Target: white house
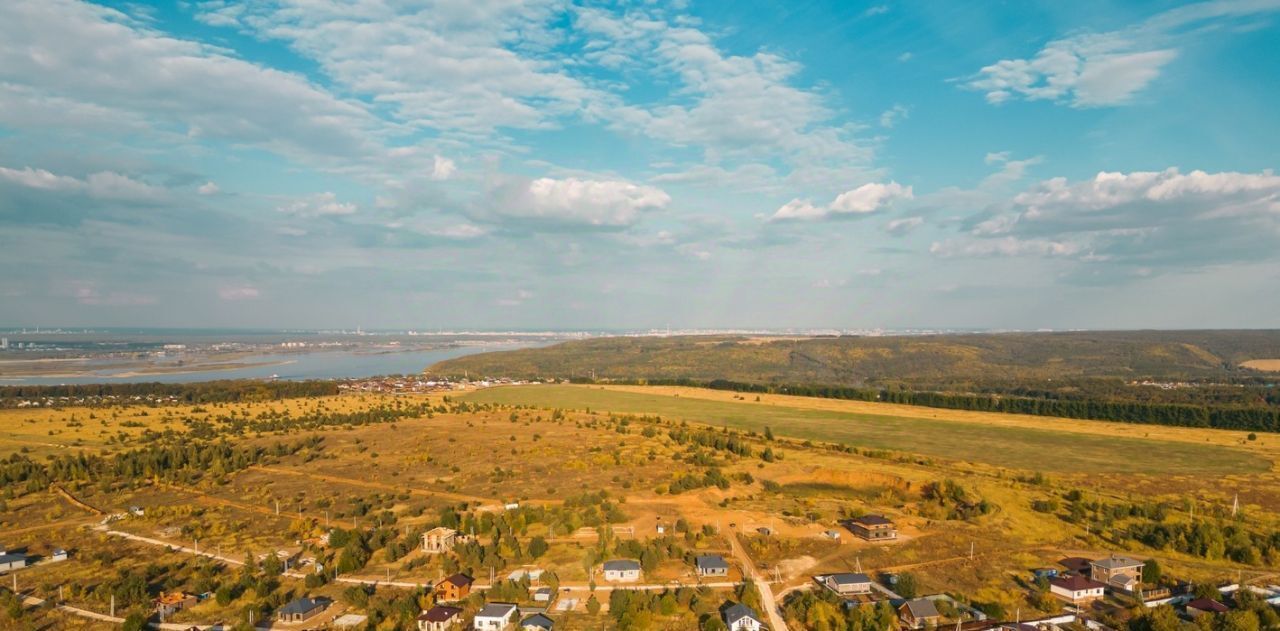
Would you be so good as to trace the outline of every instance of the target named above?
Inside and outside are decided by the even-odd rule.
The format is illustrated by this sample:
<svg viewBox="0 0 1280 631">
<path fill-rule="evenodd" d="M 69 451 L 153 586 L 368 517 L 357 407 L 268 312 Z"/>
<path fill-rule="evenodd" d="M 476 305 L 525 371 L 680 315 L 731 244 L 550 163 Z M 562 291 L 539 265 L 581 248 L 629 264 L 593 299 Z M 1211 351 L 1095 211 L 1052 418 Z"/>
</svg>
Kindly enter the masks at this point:
<svg viewBox="0 0 1280 631">
<path fill-rule="evenodd" d="M 26 556 L 22 554 L 0 554 L 0 572 L 24 568 L 27 564 Z"/>
<path fill-rule="evenodd" d="M 866 574 L 860 573 L 839 573 L 826 576 L 823 582 L 831 589 L 841 595 L 845 595 L 866 594 L 871 592 L 871 580 Z"/>
<path fill-rule="evenodd" d="M 515 621 L 519 611 L 515 604 L 507 603 L 488 603 L 475 615 L 473 622 L 473 629 L 477 631 L 495 631 L 505 629 Z"/>
<path fill-rule="evenodd" d="M 729 565 L 721 555 L 700 555 L 695 558 L 695 565 L 697 574 L 704 577 L 713 576 L 727 576 L 729 569 Z"/>
<path fill-rule="evenodd" d="M 723 611 L 724 619 L 729 631 L 760 631 L 765 627 L 759 619 L 755 611 L 749 607 L 741 603 L 736 603 L 727 607 Z"/>
<path fill-rule="evenodd" d="M 639 580 L 641 571 L 641 567 L 638 561 L 627 559 L 607 561 L 603 564 L 603 572 L 605 581 L 618 582 L 633 582 Z"/>
<path fill-rule="evenodd" d="M 1065 601 L 1075 604 L 1086 603 L 1103 598 L 1106 586 L 1102 583 L 1077 575 L 1061 576 L 1048 580 L 1051 594 Z"/>
</svg>

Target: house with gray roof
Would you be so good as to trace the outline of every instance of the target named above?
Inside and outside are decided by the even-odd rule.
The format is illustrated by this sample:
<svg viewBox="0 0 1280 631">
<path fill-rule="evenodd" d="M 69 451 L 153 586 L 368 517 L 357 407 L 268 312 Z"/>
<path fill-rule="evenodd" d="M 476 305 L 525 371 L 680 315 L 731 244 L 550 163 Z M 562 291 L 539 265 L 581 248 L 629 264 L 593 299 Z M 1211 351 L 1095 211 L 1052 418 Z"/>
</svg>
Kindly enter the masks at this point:
<svg viewBox="0 0 1280 631">
<path fill-rule="evenodd" d="M 511 603 L 488 603 L 477 613 L 473 620 L 473 629 L 477 631 L 495 631 L 505 629 L 515 621 L 518 614 L 518 609 L 516 605 Z"/>
<path fill-rule="evenodd" d="M 871 580 L 865 573 L 838 573 L 825 576 L 822 581 L 826 586 L 842 596 L 865 594 L 872 592 Z"/>
<path fill-rule="evenodd" d="M 305 597 L 296 599 L 288 603 L 277 611 L 277 617 L 279 621 L 288 623 L 304 621 L 318 614 L 327 607 L 330 601 L 321 597 L 314 599 Z"/>
<path fill-rule="evenodd" d="M 541 612 L 528 617 L 521 621 L 520 626 L 521 631 L 552 631 L 553 627 L 553 620 Z"/>
<path fill-rule="evenodd" d="M 713 576 L 728 576 L 729 564 L 721 555 L 700 555 L 695 558 L 695 566 L 697 574 L 704 577 Z"/>
<path fill-rule="evenodd" d="M 929 626 L 936 626 L 942 618 L 933 601 L 926 598 L 909 599 L 898 607 L 899 618 L 907 628 L 919 629 Z"/>
<path fill-rule="evenodd" d="M 26 555 L 17 553 L 0 553 L 0 572 L 5 572 L 26 567 L 27 563 L 27 559 Z"/>
<path fill-rule="evenodd" d="M 617 560 L 606 561 L 603 565 L 603 573 L 605 581 L 618 582 L 630 582 L 639 580 L 641 572 L 641 567 L 639 562 L 631 559 L 621 559 Z"/>
<path fill-rule="evenodd" d="M 741 603 L 735 603 L 724 608 L 722 614 L 726 625 L 730 631 L 761 631 L 764 627 L 756 612 L 751 608 Z"/>
</svg>

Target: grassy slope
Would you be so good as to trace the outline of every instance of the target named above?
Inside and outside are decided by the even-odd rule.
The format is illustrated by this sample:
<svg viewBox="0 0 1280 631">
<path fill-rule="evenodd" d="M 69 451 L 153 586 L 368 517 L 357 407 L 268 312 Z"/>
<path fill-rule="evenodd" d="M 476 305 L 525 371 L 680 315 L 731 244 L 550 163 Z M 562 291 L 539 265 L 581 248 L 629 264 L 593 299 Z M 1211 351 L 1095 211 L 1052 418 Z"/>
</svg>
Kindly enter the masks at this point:
<svg viewBox="0 0 1280 631">
<path fill-rule="evenodd" d="M 1262 472 L 1270 468 L 1269 460 L 1230 447 L 1065 431 L 1047 427 L 999 426 L 901 416 L 739 402 L 716 401 L 577 386 L 525 386 L 484 389 L 466 396 L 472 401 L 657 415 L 759 432 L 769 425 L 776 433 L 797 438 L 839 442 L 866 448 L 881 448 L 1024 469 L 1063 472 L 1227 475 Z"/>
<path fill-rule="evenodd" d="M 435 373 L 522 377 L 591 375 L 601 378 L 692 378 L 784 383 L 861 383 L 869 380 L 1008 379 L 1041 379 L 1091 376 L 1172 378 L 1213 376 L 1250 359 L 1280 358 L 1280 331 L 1134 331 L 1118 332 L 1020 333 L 899 337 L 855 337 L 769 340 L 739 336 L 608 338 L 569 342 L 549 347 L 475 355 L 441 362 L 430 369 Z"/>
</svg>

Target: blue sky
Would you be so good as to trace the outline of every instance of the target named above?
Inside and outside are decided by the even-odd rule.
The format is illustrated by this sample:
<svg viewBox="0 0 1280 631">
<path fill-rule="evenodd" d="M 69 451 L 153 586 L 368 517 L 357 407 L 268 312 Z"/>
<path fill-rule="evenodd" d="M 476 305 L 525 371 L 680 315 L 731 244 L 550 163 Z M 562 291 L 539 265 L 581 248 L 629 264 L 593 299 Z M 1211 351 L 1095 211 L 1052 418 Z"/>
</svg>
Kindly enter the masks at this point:
<svg viewBox="0 0 1280 631">
<path fill-rule="evenodd" d="M 1181 2 L 870 2 L 573 3 L 556 0 L 191 1 L 168 4 L 15 0 L 0 9 L 0 325 L 488 328 L 813 327 L 1145 328 L 1280 327 L 1280 116 L 1280 0 Z"/>
</svg>

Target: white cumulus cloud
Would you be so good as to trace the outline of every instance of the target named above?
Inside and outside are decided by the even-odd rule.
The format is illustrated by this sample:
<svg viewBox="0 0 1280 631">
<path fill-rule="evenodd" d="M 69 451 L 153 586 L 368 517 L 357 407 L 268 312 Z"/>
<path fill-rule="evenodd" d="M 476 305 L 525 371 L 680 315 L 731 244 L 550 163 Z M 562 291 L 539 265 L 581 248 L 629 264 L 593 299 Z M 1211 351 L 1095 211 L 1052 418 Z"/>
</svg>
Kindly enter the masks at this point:
<svg viewBox="0 0 1280 631">
<path fill-rule="evenodd" d="M 560 179 L 545 177 L 530 181 L 510 183 L 502 187 L 493 197 L 489 214 L 499 219 L 596 228 L 622 228 L 636 223 L 643 213 L 665 208 L 671 201 L 670 196 L 659 188 L 617 180 L 598 180 L 571 178 Z"/>
<path fill-rule="evenodd" d="M 1051 41 L 1031 57 L 1004 59 L 984 67 L 961 83 L 965 88 L 983 92 L 988 102 L 997 104 L 1018 98 L 1029 100 L 1048 100 L 1079 108 L 1115 106 L 1127 103 L 1159 77 L 1165 67 L 1178 57 L 1180 48 L 1204 29 L 1229 23 L 1233 20 L 1244 23 L 1260 14 L 1280 10 L 1280 5 L 1270 0 L 1211 0 L 1170 9 L 1128 28 L 1100 33 L 1083 33 Z"/>
<path fill-rule="evenodd" d="M 453 176 L 456 171 L 456 165 L 454 161 L 439 155 L 435 155 L 434 159 L 431 177 L 434 180 L 446 180 Z"/>
<path fill-rule="evenodd" d="M 115 172 L 107 171 L 92 173 L 83 179 L 62 175 L 58 175 L 46 170 L 27 167 L 20 170 L 0 166 L 0 178 L 25 187 L 50 191 L 72 192 L 86 195 L 96 199 L 140 202 L 157 200 L 165 194 L 163 189 Z"/>
<path fill-rule="evenodd" d="M 278 212 L 303 217 L 336 216 L 355 214 L 359 207 L 353 203 L 339 201 L 333 192 L 324 192 L 307 197 L 296 199 L 277 207 Z"/>
<path fill-rule="evenodd" d="M 868 215 L 887 208 L 895 199 L 913 199 L 912 187 L 892 182 L 886 183 L 868 183 L 840 194 L 827 206 L 816 206 L 809 200 L 795 199 L 776 210 L 770 218 L 771 221 L 812 220 Z"/>
</svg>

